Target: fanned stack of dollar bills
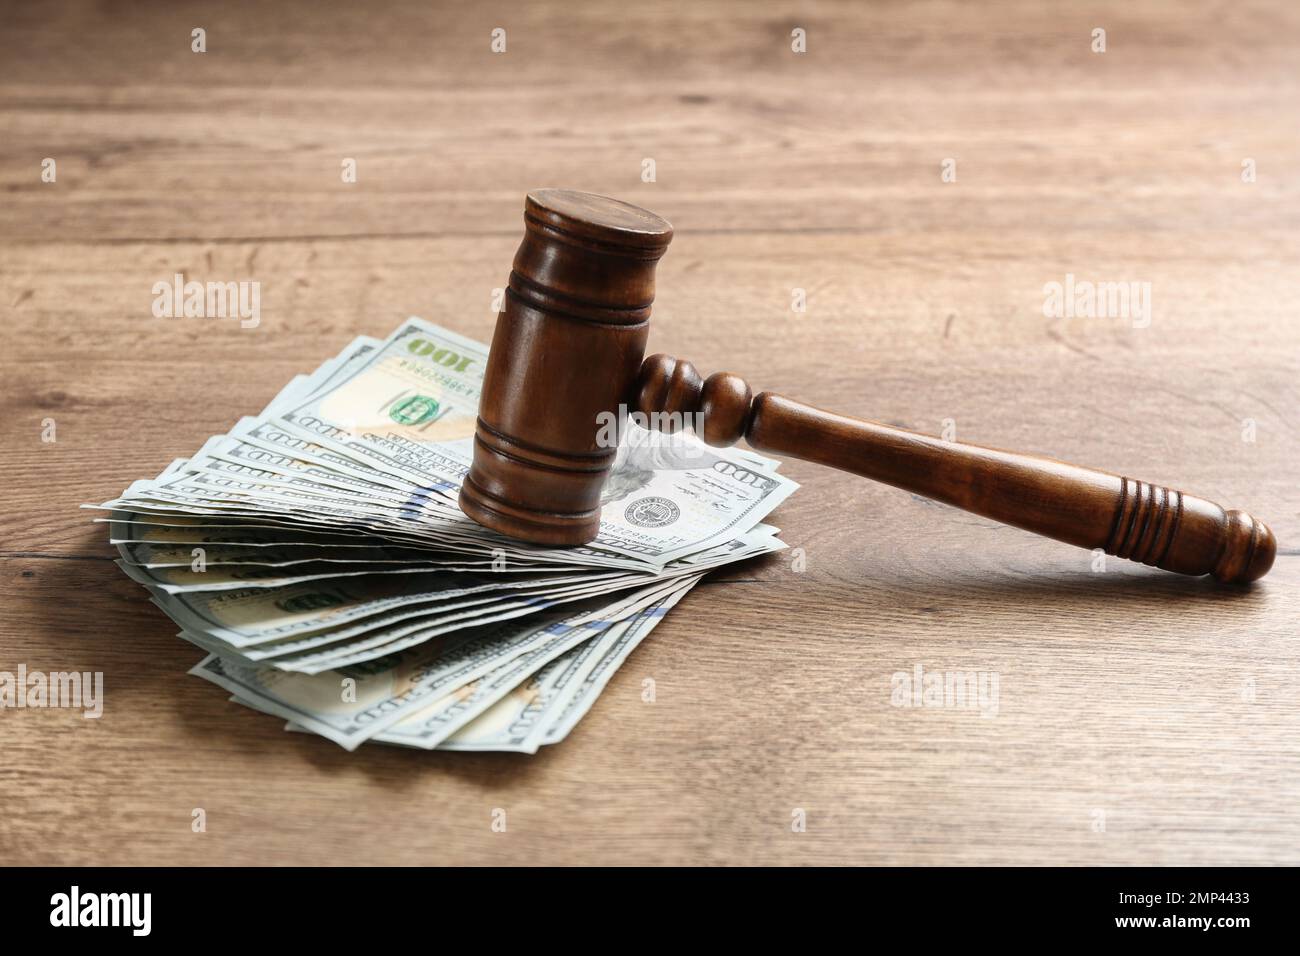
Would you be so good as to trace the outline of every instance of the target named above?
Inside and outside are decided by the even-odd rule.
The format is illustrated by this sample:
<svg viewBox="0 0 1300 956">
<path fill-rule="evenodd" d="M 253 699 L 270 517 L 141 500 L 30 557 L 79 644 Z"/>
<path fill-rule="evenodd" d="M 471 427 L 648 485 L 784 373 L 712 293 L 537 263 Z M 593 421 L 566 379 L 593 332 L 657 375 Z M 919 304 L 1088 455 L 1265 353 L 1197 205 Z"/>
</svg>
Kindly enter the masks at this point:
<svg viewBox="0 0 1300 956">
<path fill-rule="evenodd" d="M 488 531 L 459 512 L 456 496 L 468 468 L 487 347 L 413 317 L 382 342 L 362 336 L 311 374 L 298 376 L 260 414 L 209 440 L 197 453 L 103 504 L 121 567 L 181 629 L 179 636 L 209 653 L 191 672 L 229 691 L 236 702 L 288 721 L 287 729 L 317 733 L 351 750 L 367 740 L 425 749 L 531 751 L 563 739 L 589 709 L 615 671 L 669 610 L 712 568 L 786 547 L 763 519 L 798 486 L 776 472 L 777 463 L 747 450 L 709 448 L 688 432 L 662 436 L 627 423 L 604 495 L 600 535 L 588 546 L 561 549 L 531 546 Z"/>
</svg>

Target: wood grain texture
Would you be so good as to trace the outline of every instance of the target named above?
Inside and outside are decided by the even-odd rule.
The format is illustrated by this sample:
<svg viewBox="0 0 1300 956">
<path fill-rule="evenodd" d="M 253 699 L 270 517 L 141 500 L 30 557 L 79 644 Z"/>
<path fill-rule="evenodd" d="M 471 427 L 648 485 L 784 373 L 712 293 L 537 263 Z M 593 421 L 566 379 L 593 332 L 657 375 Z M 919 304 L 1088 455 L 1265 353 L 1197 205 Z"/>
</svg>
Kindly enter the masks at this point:
<svg viewBox="0 0 1300 956">
<path fill-rule="evenodd" d="M 0 668 L 104 670 L 107 702 L 99 722 L 65 711 L 0 711 L 0 858 L 17 863 L 1298 863 L 1300 771 L 1300 447 L 1300 320 L 1300 9 L 1289 3 L 907 4 L 405 4 L 389 9 L 242 2 L 224 5 L 49 3 L 8 10 L 0 42 L 0 442 L 6 537 L 0 557 Z M 677 235 L 660 268 L 650 347 L 850 415 L 989 445 L 1036 452 L 1190 490 L 1261 517 L 1280 540 L 1274 571 L 1247 594 L 1115 561 L 1095 574 L 1089 554 L 800 461 L 785 467 L 804 487 L 773 518 L 807 567 L 782 554 L 707 578 L 639 649 L 569 740 L 534 757 L 342 750 L 239 707 L 185 672 L 198 656 L 114 565 L 102 531 L 79 509 L 191 452 L 360 333 L 383 335 L 410 313 L 487 341 L 518 238 L 523 193 L 552 184 L 619 196 L 665 215 Z M 150 286 L 178 271 L 195 278 L 262 282 L 262 325 L 152 318 Z M 1153 322 L 1043 318 L 1043 286 L 1066 277 L 1151 282 Z M 998 673 L 999 713 L 891 706 L 891 674 L 926 668 Z M 492 27 L 508 28 L 508 53 L 488 52 Z M 792 27 L 808 29 L 808 54 L 790 53 Z M 1088 51 L 1094 26 L 1108 29 L 1108 53 Z M 208 30 L 208 54 L 188 50 L 194 26 Z M 40 182 L 41 158 L 57 158 L 58 182 Z M 208 811 L 208 833 L 190 832 L 192 808 Z M 490 831 L 492 808 L 508 810 L 508 832 Z M 346 157 L 358 159 L 358 183 L 339 181 Z M 656 159 L 657 183 L 640 182 L 642 158 Z M 957 159 L 958 182 L 939 181 L 944 158 Z M 807 833 L 790 832 L 792 809 L 807 810 Z M 1242 159 L 1257 161 L 1258 182 L 1241 183 Z M 41 442 L 42 419 L 55 418 L 58 442 Z M 791 312 L 792 288 L 806 290 L 807 312 Z M 657 681 L 656 703 L 640 701 L 645 677 Z"/>
</svg>

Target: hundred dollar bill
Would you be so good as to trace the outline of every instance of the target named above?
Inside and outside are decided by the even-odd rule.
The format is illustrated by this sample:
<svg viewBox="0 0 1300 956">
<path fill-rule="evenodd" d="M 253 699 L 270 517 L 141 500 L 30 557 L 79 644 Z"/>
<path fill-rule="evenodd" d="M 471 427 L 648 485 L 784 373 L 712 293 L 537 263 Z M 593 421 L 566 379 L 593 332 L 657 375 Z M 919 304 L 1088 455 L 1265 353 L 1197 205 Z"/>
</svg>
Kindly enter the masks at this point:
<svg viewBox="0 0 1300 956">
<path fill-rule="evenodd" d="M 576 627 L 569 621 L 559 622 L 546 628 L 546 639 L 484 676 L 469 692 L 452 694 L 405 718 L 374 737 L 374 741 L 432 750 L 490 708 L 533 674 L 575 647 L 599 638 L 613 628 L 619 628 L 628 617 L 643 614 L 645 608 L 658 604 L 663 594 L 684 586 L 687 590 L 698 579 L 698 575 L 684 585 L 677 583 L 648 589 L 636 600 L 626 604 L 618 615 L 605 615 L 583 627 Z"/>
<path fill-rule="evenodd" d="M 265 661 L 286 669 L 328 669 L 326 661 L 345 654 L 355 657 L 359 652 L 389 644 L 402 637 L 418 632 L 422 639 L 429 639 L 448 630 L 492 621 L 524 616 L 595 594 L 605 593 L 607 589 L 586 585 L 558 587 L 538 585 L 504 592 L 461 591 L 461 596 L 399 606 L 396 610 L 368 617 L 355 624 L 315 631 L 306 635 L 235 645 L 202 630 L 186 631 L 181 635 L 216 653 L 250 661 Z M 388 648 L 374 651 L 370 656 L 382 656 L 392 650 Z"/>
<path fill-rule="evenodd" d="M 471 570 L 455 565 L 416 564 L 410 563 L 381 567 L 321 561 L 289 568 L 257 566 L 219 566 L 205 571 L 188 568 L 150 568 L 119 560 L 116 564 L 133 580 L 171 594 L 259 588 L 276 588 L 317 580 L 358 576 L 401 575 L 424 575 Z"/>
<path fill-rule="evenodd" d="M 562 625 L 565 634 L 580 640 L 602 630 L 626 608 L 636 607 L 637 594 L 611 606 L 598 601 L 569 614 L 554 612 L 522 623 L 512 622 L 450 633 L 438 640 L 356 667 L 347 667 L 314 675 L 292 674 L 262 666 L 250 666 L 211 655 L 190 671 L 257 705 L 260 709 L 274 713 L 350 749 L 408 715 L 555 637 L 555 626 Z"/>
<path fill-rule="evenodd" d="M 438 750 L 515 752 L 536 753 L 524 745 L 528 731 L 560 675 L 571 671 L 576 661 L 589 656 L 595 643 L 594 638 L 565 652 L 513 688 L 501 699 L 436 746 Z M 628 626 L 620 623 L 616 628 Z"/>
<path fill-rule="evenodd" d="M 496 666 L 496 658 L 546 627 L 549 622 L 535 621 L 512 631 L 504 627 L 475 636 L 464 630 L 442 641 L 363 666 L 309 676 L 288 673 L 272 668 L 242 665 L 212 654 L 190 672 L 221 686 L 240 697 L 257 703 L 258 708 L 292 721 L 351 750 L 404 715 L 479 677 Z"/>
<path fill-rule="evenodd" d="M 252 522 L 212 520 L 195 516 L 177 515 L 175 519 L 155 518 L 149 521 L 143 516 L 118 512 L 122 517 L 94 519 L 110 525 L 109 544 L 143 544 L 165 547 L 216 545 L 251 549 L 287 546 L 314 547 L 331 552 L 337 549 L 367 549 L 377 546 L 375 537 L 354 532 L 331 531 Z M 395 541 L 394 546 L 418 547 L 440 551 L 429 542 L 418 543 Z"/>
<path fill-rule="evenodd" d="M 372 355 L 305 399 L 280 411 L 276 418 L 282 424 L 323 445 L 332 446 L 384 473 L 403 475 L 416 485 L 434 478 L 443 480 L 428 487 L 454 495 L 460 485 L 446 482 L 465 459 L 474 432 L 487 352 L 484 346 L 413 316 L 400 326 Z M 454 459 L 445 459 L 442 446 L 459 440 L 464 448 Z"/>
<path fill-rule="evenodd" d="M 544 609 L 550 601 L 576 593 L 564 585 L 572 576 L 543 577 L 534 581 L 486 581 L 475 575 L 447 575 L 434 577 L 384 576 L 316 580 L 282 588 L 169 594 L 154 588 L 153 601 L 185 630 L 187 638 L 212 651 L 256 661 L 308 652 L 327 645 L 341 649 L 356 639 L 364 639 L 366 648 L 375 648 L 374 634 L 388 641 L 397 636 L 409 643 L 431 634 L 432 621 L 465 621 L 474 616 L 493 614 L 522 616 Z M 743 542 L 717 548 L 699 560 L 682 561 L 677 568 L 681 574 L 710 567 L 706 557 L 716 564 L 785 547 L 761 528 L 754 531 L 747 545 Z M 615 584 L 636 584 L 636 576 L 605 579 Z M 304 664 L 292 657 L 283 664 Z"/>
<path fill-rule="evenodd" d="M 237 541 L 228 534 L 189 535 L 193 540 L 179 544 L 184 535 L 175 535 L 176 541 L 142 540 L 135 537 L 111 536 L 125 564 L 148 569 L 188 568 L 202 574 L 208 567 L 246 565 L 287 568 L 312 562 L 345 564 L 361 568 L 372 566 L 379 572 L 389 565 L 403 564 L 427 566 L 431 570 L 465 570 L 507 577 L 518 574 L 566 573 L 607 573 L 619 570 L 645 571 L 636 565 L 567 562 L 538 554 L 514 555 L 505 552 L 416 545 L 370 537 L 359 542 L 284 541 Z M 205 578 L 175 579 L 160 575 L 160 582 L 202 584 Z"/>
<path fill-rule="evenodd" d="M 475 553 L 506 554 L 517 560 L 554 561 L 575 564 L 654 568 L 661 561 L 613 555 L 594 545 L 574 548 L 552 549 L 529 545 L 492 533 L 446 505 L 438 506 L 415 492 L 397 508 L 357 501 L 334 490 L 299 482 L 276 486 L 245 476 L 179 469 L 150 482 L 136 482 L 121 497 L 98 506 L 141 518 L 153 515 L 203 515 L 224 523 L 262 518 L 281 524 L 319 530 L 362 531 L 398 542 Z"/>
<path fill-rule="evenodd" d="M 530 617 L 567 604 L 610 593 L 612 589 L 606 587 L 584 586 L 516 596 L 470 608 L 407 623 L 398 627 L 374 631 L 340 644 L 334 644 L 290 655 L 279 655 L 268 662 L 279 669 L 311 673 L 347 666 L 382 656 L 386 656 L 427 641 L 442 634 L 486 622 Z M 639 584 L 630 582 L 616 590 L 623 591 L 636 588 Z"/>
<path fill-rule="evenodd" d="M 379 653 L 392 653 L 426 640 L 429 631 L 421 629 L 383 644 L 377 644 L 371 636 L 364 638 L 359 653 L 347 649 L 324 658 L 313 656 L 309 659 L 277 659 L 276 666 L 288 669 L 298 669 L 311 672 L 327 667 L 335 668 L 372 657 Z M 783 548 L 784 544 L 768 536 L 753 542 L 746 551 L 737 552 L 724 558 L 718 558 L 713 564 L 699 563 L 680 566 L 651 581 L 678 578 L 702 574 L 711 567 L 734 560 Z M 577 598 L 585 592 L 580 592 L 523 599 L 507 613 L 522 616 Z M 592 590 L 601 591 L 620 590 L 636 586 L 639 582 L 631 578 L 627 583 L 617 587 L 607 584 Z"/>
<path fill-rule="evenodd" d="M 540 588 L 511 592 L 505 597 L 489 595 L 384 616 L 383 624 L 371 621 L 339 631 L 324 631 L 302 638 L 260 644 L 252 648 L 237 649 L 236 656 L 267 663 L 279 669 L 313 673 L 390 655 L 453 631 L 486 623 L 525 617 L 610 592 L 610 588 L 588 585 L 559 588 Z M 222 654 L 220 644 L 202 636 L 187 633 L 182 635 L 211 650 Z M 619 590 L 626 590 L 637 585 L 628 584 Z"/>
<path fill-rule="evenodd" d="M 576 642 L 590 643 L 594 638 L 586 633 L 574 633 L 552 626 L 552 635 L 546 642 L 520 655 L 474 681 L 455 689 L 430 705 L 394 724 L 371 739 L 377 742 L 430 750 L 437 748 L 443 741 L 476 718 L 550 661 L 563 654 Z"/>
<path fill-rule="evenodd" d="M 200 547 L 145 544 L 138 542 L 123 542 L 130 550 L 130 558 L 123 563 L 153 569 L 162 569 L 182 567 L 237 566 L 287 567 L 313 562 L 379 565 L 425 562 L 436 566 L 453 564 L 491 570 L 491 559 L 473 560 L 465 557 L 441 556 L 435 551 L 386 547 L 322 549 L 314 544 L 289 543 L 271 547 L 240 547 L 209 544 Z"/>
<path fill-rule="evenodd" d="M 572 575 L 502 583 L 485 582 L 474 576 L 447 577 L 432 586 L 417 587 L 410 579 L 362 578 L 306 582 L 288 588 L 264 590 L 169 593 L 154 589 L 154 602 L 184 629 L 182 636 L 208 651 L 246 662 L 264 662 L 281 669 L 313 673 L 395 653 L 458 628 L 531 615 L 593 595 L 638 588 L 656 580 L 641 574 L 616 573 L 597 576 Z M 780 549 L 785 545 L 764 529 L 755 529 L 739 549 L 733 545 L 713 549 L 704 560 L 681 561 L 656 577 L 672 582 L 739 558 Z"/>
<path fill-rule="evenodd" d="M 692 578 L 633 617 L 615 625 L 600 635 L 568 651 L 516 687 L 490 708 L 439 744 L 439 749 L 474 751 L 507 751 L 535 753 L 542 737 L 577 689 L 582 688 L 587 677 L 610 647 L 621 640 L 630 630 L 643 638 L 699 579 Z"/>
<path fill-rule="evenodd" d="M 600 635 L 569 650 L 521 683 L 489 709 L 437 745 L 440 750 L 500 750 L 504 752 L 537 753 L 537 744 L 530 743 L 533 729 L 551 707 L 552 701 L 597 661 L 603 641 L 632 627 L 632 620 L 624 620 Z"/>
<path fill-rule="evenodd" d="M 375 625 L 386 612 L 424 608 L 485 594 L 507 592 L 532 586 L 557 587 L 569 579 L 567 575 L 545 576 L 534 580 L 486 579 L 475 574 L 439 573 L 428 575 L 356 576 L 318 579 L 272 589 L 201 591 L 172 594 L 154 589 L 154 600 L 174 620 L 187 630 L 201 632 L 238 647 L 285 640 L 366 621 L 361 631 Z"/>
<path fill-rule="evenodd" d="M 538 717 L 525 744 L 535 750 L 538 746 L 556 743 L 566 737 L 596 701 L 613 675 L 671 608 L 686 592 L 681 590 L 661 607 L 647 610 L 632 626 L 599 642 L 594 650 L 595 664 L 550 701 L 546 712 Z"/>
<path fill-rule="evenodd" d="M 278 481 L 250 475 L 247 470 L 205 468 L 175 472 L 161 479 L 131 489 L 119 499 L 104 503 L 101 507 L 116 510 L 172 509 L 192 513 L 260 514 L 309 522 L 331 521 L 338 524 L 366 527 L 381 534 L 387 530 L 416 531 L 435 537 L 460 522 L 462 532 L 473 532 L 465 518 L 448 511 L 447 506 L 431 502 L 422 491 L 396 504 L 341 495 L 337 490 L 302 480 Z"/>
</svg>

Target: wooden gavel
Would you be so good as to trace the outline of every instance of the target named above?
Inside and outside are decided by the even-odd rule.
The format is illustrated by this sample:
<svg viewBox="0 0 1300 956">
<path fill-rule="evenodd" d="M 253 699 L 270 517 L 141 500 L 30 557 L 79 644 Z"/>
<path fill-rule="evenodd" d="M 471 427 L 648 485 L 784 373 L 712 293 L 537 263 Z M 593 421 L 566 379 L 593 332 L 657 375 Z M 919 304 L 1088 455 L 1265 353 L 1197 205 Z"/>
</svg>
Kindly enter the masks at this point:
<svg viewBox="0 0 1300 956">
<path fill-rule="evenodd" d="M 834 414 L 767 392 L 753 398 L 745 380 L 726 372 L 702 380 L 691 364 L 658 354 L 643 361 L 657 265 L 673 236 L 669 222 L 637 206 L 586 193 L 547 189 L 529 193 L 525 206 L 525 234 L 512 265 L 504 310 L 498 318 L 483 385 L 472 467 L 460 493 L 460 507 L 481 525 L 519 539 L 558 547 L 592 541 L 599 529 L 601 491 L 617 450 L 599 442 L 600 422 L 626 406 L 644 413 L 694 413 L 704 442 L 723 447 L 744 438 L 755 449 L 825 464 L 1067 543 L 1189 575 L 1212 574 L 1218 581 L 1240 584 L 1259 579 L 1273 564 L 1277 544 L 1268 526 L 1246 514 L 1176 490 L 1048 459 L 965 444 Z"/>
</svg>

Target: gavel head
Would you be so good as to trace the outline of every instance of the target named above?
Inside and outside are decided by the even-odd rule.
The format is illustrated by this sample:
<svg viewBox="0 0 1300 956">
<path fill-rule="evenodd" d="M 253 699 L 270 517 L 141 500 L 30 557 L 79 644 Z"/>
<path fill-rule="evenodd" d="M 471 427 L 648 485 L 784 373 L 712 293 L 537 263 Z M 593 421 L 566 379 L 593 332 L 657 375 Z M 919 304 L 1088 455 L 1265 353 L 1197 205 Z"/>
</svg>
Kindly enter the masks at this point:
<svg viewBox="0 0 1300 956">
<path fill-rule="evenodd" d="M 673 237 L 671 224 L 650 212 L 616 200 L 580 192 L 546 189 L 529 193 L 524 207 L 525 233 L 509 277 L 504 311 L 498 317 L 483 383 L 472 464 L 458 499 L 463 512 L 484 526 L 516 538 L 557 547 L 592 541 L 599 529 L 601 491 L 617 450 L 608 424 L 628 399 L 642 363 L 654 290 L 655 267 Z"/>
</svg>

